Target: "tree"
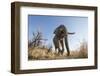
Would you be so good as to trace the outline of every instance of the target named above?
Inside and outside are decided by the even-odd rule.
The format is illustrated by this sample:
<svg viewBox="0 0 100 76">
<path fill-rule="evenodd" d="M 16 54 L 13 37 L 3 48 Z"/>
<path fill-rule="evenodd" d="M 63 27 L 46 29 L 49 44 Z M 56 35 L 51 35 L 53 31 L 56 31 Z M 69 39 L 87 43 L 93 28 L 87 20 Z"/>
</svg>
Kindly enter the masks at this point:
<svg viewBox="0 0 100 76">
<path fill-rule="evenodd" d="M 35 34 L 33 31 L 33 36 L 32 40 L 29 41 L 28 45 L 29 47 L 33 46 L 34 47 L 41 46 L 42 44 L 42 40 L 46 40 L 48 39 L 43 39 L 43 36 L 41 32 L 37 31 Z"/>
</svg>

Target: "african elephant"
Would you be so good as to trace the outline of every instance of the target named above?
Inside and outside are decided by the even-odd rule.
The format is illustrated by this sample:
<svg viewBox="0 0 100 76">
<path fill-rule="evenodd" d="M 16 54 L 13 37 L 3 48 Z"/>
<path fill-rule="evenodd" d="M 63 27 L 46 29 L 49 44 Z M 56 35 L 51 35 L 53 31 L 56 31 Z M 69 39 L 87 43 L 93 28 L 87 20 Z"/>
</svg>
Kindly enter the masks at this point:
<svg viewBox="0 0 100 76">
<path fill-rule="evenodd" d="M 67 54 L 69 57 L 70 53 L 68 42 L 68 34 L 73 34 L 75 33 L 70 33 L 68 32 L 66 27 L 63 25 L 61 25 L 57 27 L 54 31 L 55 37 L 54 35 L 53 41 L 55 48 L 55 52 L 58 48 L 58 54 L 61 54 L 59 53 L 63 54 L 64 50 L 64 44 L 65 42 L 65 46 L 67 50 Z M 60 48 L 61 46 L 62 50 Z"/>
</svg>

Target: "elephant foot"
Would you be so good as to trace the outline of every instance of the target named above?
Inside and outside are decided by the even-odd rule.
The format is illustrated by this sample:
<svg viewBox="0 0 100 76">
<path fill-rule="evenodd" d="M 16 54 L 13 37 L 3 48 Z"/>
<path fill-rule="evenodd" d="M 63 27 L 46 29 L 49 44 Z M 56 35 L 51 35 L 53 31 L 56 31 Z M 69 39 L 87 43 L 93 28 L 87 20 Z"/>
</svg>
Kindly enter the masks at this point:
<svg viewBox="0 0 100 76">
<path fill-rule="evenodd" d="M 61 51 L 61 55 L 63 55 L 63 51 Z"/>
<path fill-rule="evenodd" d="M 67 56 L 70 56 L 70 53 L 67 53 Z"/>
<path fill-rule="evenodd" d="M 58 52 L 58 56 L 59 55 L 62 53 Z"/>
</svg>

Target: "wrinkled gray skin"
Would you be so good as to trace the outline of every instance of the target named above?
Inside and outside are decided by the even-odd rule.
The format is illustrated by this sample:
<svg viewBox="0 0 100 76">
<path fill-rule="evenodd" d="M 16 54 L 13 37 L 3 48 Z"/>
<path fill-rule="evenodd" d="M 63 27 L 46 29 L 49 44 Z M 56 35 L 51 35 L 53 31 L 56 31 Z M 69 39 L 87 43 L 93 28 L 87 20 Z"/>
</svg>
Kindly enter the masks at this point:
<svg viewBox="0 0 100 76">
<path fill-rule="evenodd" d="M 63 25 L 61 25 L 54 30 L 55 37 L 54 35 L 53 42 L 55 47 L 55 51 L 57 51 L 58 48 L 58 54 L 61 54 L 59 53 L 63 54 L 64 50 L 64 43 L 67 50 L 67 54 L 69 57 L 70 53 L 68 42 L 68 34 L 75 34 L 73 33 L 68 33 L 68 32 L 65 26 Z M 60 45 L 61 47 L 63 49 L 60 49 Z"/>
</svg>

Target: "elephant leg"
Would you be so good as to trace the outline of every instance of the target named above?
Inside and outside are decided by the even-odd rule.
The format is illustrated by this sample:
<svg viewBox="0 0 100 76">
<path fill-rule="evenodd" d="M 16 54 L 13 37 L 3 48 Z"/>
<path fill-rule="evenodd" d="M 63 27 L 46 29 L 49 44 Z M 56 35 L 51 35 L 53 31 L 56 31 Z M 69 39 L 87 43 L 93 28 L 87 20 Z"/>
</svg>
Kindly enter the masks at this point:
<svg viewBox="0 0 100 76">
<path fill-rule="evenodd" d="M 60 49 L 59 46 L 59 40 L 55 37 L 54 36 L 53 41 L 55 48 L 56 53 L 58 48 L 58 54 Z"/>
<path fill-rule="evenodd" d="M 62 49 L 61 54 L 63 54 L 64 50 L 64 45 L 63 40 L 64 39 L 60 40 L 60 42 Z"/>
<path fill-rule="evenodd" d="M 58 46 L 58 54 L 62 53 L 61 52 L 60 46 Z"/>
<path fill-rule="evenodd" d="M 70 54 L 68 42 L 68 39 L 66 35 L 65 40 L 65 44 L 67 51 L 68 55 L 67 53 L 68 57 Z"/>
</svg>

